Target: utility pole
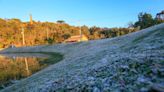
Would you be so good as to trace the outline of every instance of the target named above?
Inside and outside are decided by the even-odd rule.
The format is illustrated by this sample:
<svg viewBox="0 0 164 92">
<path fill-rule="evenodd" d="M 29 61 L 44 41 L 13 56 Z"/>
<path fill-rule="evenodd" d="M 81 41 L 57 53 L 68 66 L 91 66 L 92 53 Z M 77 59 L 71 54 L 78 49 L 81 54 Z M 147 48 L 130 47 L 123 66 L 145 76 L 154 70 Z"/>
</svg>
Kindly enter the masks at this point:
<svg viewBox="0 0 164 92">
<path fill-rule="evenodd" d="M 79 31 L 80 33 L 80 43 L 82 40 L 82 31 L 81 26 Z"/>
<path fill-rule="evenodd" d="M 46 31 L 47 41 L 49 37 L 49 32 L 48 27 Z"/>
<path fill-rule="evenodd" d="M 22 36 L 22 40 L 23 46 L 25 45 L 25 41 L 24 32 L 24 28 L 22 26 L 22 33 L 21 31 Z"/>
<path fill-rule="evenodd" d="M 32 26 L 33 23 L 32 14 L 30 14 L 30 23 Z"/>
</svg>

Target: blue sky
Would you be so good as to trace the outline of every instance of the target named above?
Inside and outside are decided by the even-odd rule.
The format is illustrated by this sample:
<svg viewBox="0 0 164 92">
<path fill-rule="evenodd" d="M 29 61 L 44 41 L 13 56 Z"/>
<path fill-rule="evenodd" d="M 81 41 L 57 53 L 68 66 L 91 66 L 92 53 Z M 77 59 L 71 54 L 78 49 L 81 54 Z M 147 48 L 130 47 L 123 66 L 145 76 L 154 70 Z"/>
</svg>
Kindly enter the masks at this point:
<svg viewBox="0 0 164 92">
<path fill-rule="evenodd" d="M 164 0 L 0 0 L 0 18 L 18 18 L 22 20 L 23 21 L 27 21 L 29 20 L 29 16 L 30 12 L 33 16 L 34 21 L 47 21 L 54 22 L 58 20 L 62 20 L 66 21 L 66 23 L 73 25 L 85 25 L 89 26 L 110 27 L 123 27 L 127 26 L 128 22 L 132 21 L 133 22 L 137 20 L 137 16 L 139 12 L 146 12 L 151 13 L 154 17 L 156 13 L 157 13 L 164 9 Z"/>
</svg>

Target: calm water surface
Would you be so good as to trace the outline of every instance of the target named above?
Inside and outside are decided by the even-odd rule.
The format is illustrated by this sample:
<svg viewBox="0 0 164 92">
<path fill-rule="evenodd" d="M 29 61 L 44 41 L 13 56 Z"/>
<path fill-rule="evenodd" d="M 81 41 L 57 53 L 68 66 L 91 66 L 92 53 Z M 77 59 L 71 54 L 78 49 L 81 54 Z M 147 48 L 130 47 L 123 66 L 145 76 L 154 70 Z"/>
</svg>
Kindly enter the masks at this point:
<svg viewBox="0 0 164 92">
<path fill-rule="evenodd" d="M 31 75 L 44 68 L 48 66 L 49 64 L 44 63 L 45 59 L 49 58 L 48 57 L 48 55 L 41 54 L 37 53 L 24 53 L 18 54 L 19 53 L 15 54 L 6 54 L 0 55 L 0 89 L 2 89 L 13 84 L 19 82 L 17 81 L 23 78 L 29 77 Z"/>
</svg>

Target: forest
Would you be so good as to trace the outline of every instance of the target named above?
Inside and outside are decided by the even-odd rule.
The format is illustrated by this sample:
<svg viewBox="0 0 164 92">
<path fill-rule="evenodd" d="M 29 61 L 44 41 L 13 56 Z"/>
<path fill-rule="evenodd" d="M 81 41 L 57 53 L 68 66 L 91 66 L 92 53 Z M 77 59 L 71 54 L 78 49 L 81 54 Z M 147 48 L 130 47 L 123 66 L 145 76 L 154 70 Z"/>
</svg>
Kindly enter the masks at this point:
<svg viewBox="0 0 164 92">
<path fill-rule="evenodd" d="M 22 27 L 24 30 L 25 46 L 30 46 L 48 44 L 54 44 L 63 43 L 64 41 L 65 40 L 72 36 L 77 35 L 79 35 L 79 30 L 81 30 L 83 34 L 87 36 L 89 40 L 103 39 L 108 38 L 117 37 L 123 35 L 143 29 L 149 27 L 153 25 L 159 24 L 163 22 L 164 22 L 163 20 L 160 20 L 152 17 L 152 15 L 147 13 L 139 13 L 138 17 L 138 21 L 137 21 L 133 23 L 129 23 L 127 28 L 102 28 L 94 26 L 93 27 L 81 26 L 72 26 L 66 23 L 65 21 L 61 20 L 60 20 L 56 22 L 46 22 L 34 21 L 33 19 L 33 23 L 29 22 L 23 22 L 19 19 L 14 18 L 12 19 L 4 19 L 0 18 L 0 48 L 6 48 L 12 45 L 12 44 L 17 47 L 24 46 L 22 42 Z"/>
</svg>

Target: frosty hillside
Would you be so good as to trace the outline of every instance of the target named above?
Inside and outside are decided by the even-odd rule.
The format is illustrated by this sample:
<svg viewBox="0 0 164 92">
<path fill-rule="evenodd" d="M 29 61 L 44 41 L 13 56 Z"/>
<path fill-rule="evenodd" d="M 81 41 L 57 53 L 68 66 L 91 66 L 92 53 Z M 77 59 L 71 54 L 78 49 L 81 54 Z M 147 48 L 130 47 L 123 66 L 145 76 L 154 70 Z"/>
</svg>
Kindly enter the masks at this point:
<svg viewBox="0 0 164 92">
<path fill-rule="evenodd" d="M 117 91 L 115 92 L 122 91 L 130 92 L 139 91 L 143 92 L 152 91 L 163 92 L 164 90 L 164 46 L 164 24 L 160 24 L 140 31 L 123 36 L 109 39 L 91 41 L 78 43 L 68 44 L 48 45 L 29 47 L 15 48 L 11 48 L 1 51 L 1 53 L 28 52 L 56 52 L 60 53 L 64 55 L 64 59 L 60 62 L 45 69 L 35 74 L 28 78 L 22 80 L 16 84 L 1 91 L 4 92 L 37 92 L 61 92 L 65 91 L 78 92 L 85 91 L 83 92 L 90 91 L 96 92 Z"/>
</svg>

